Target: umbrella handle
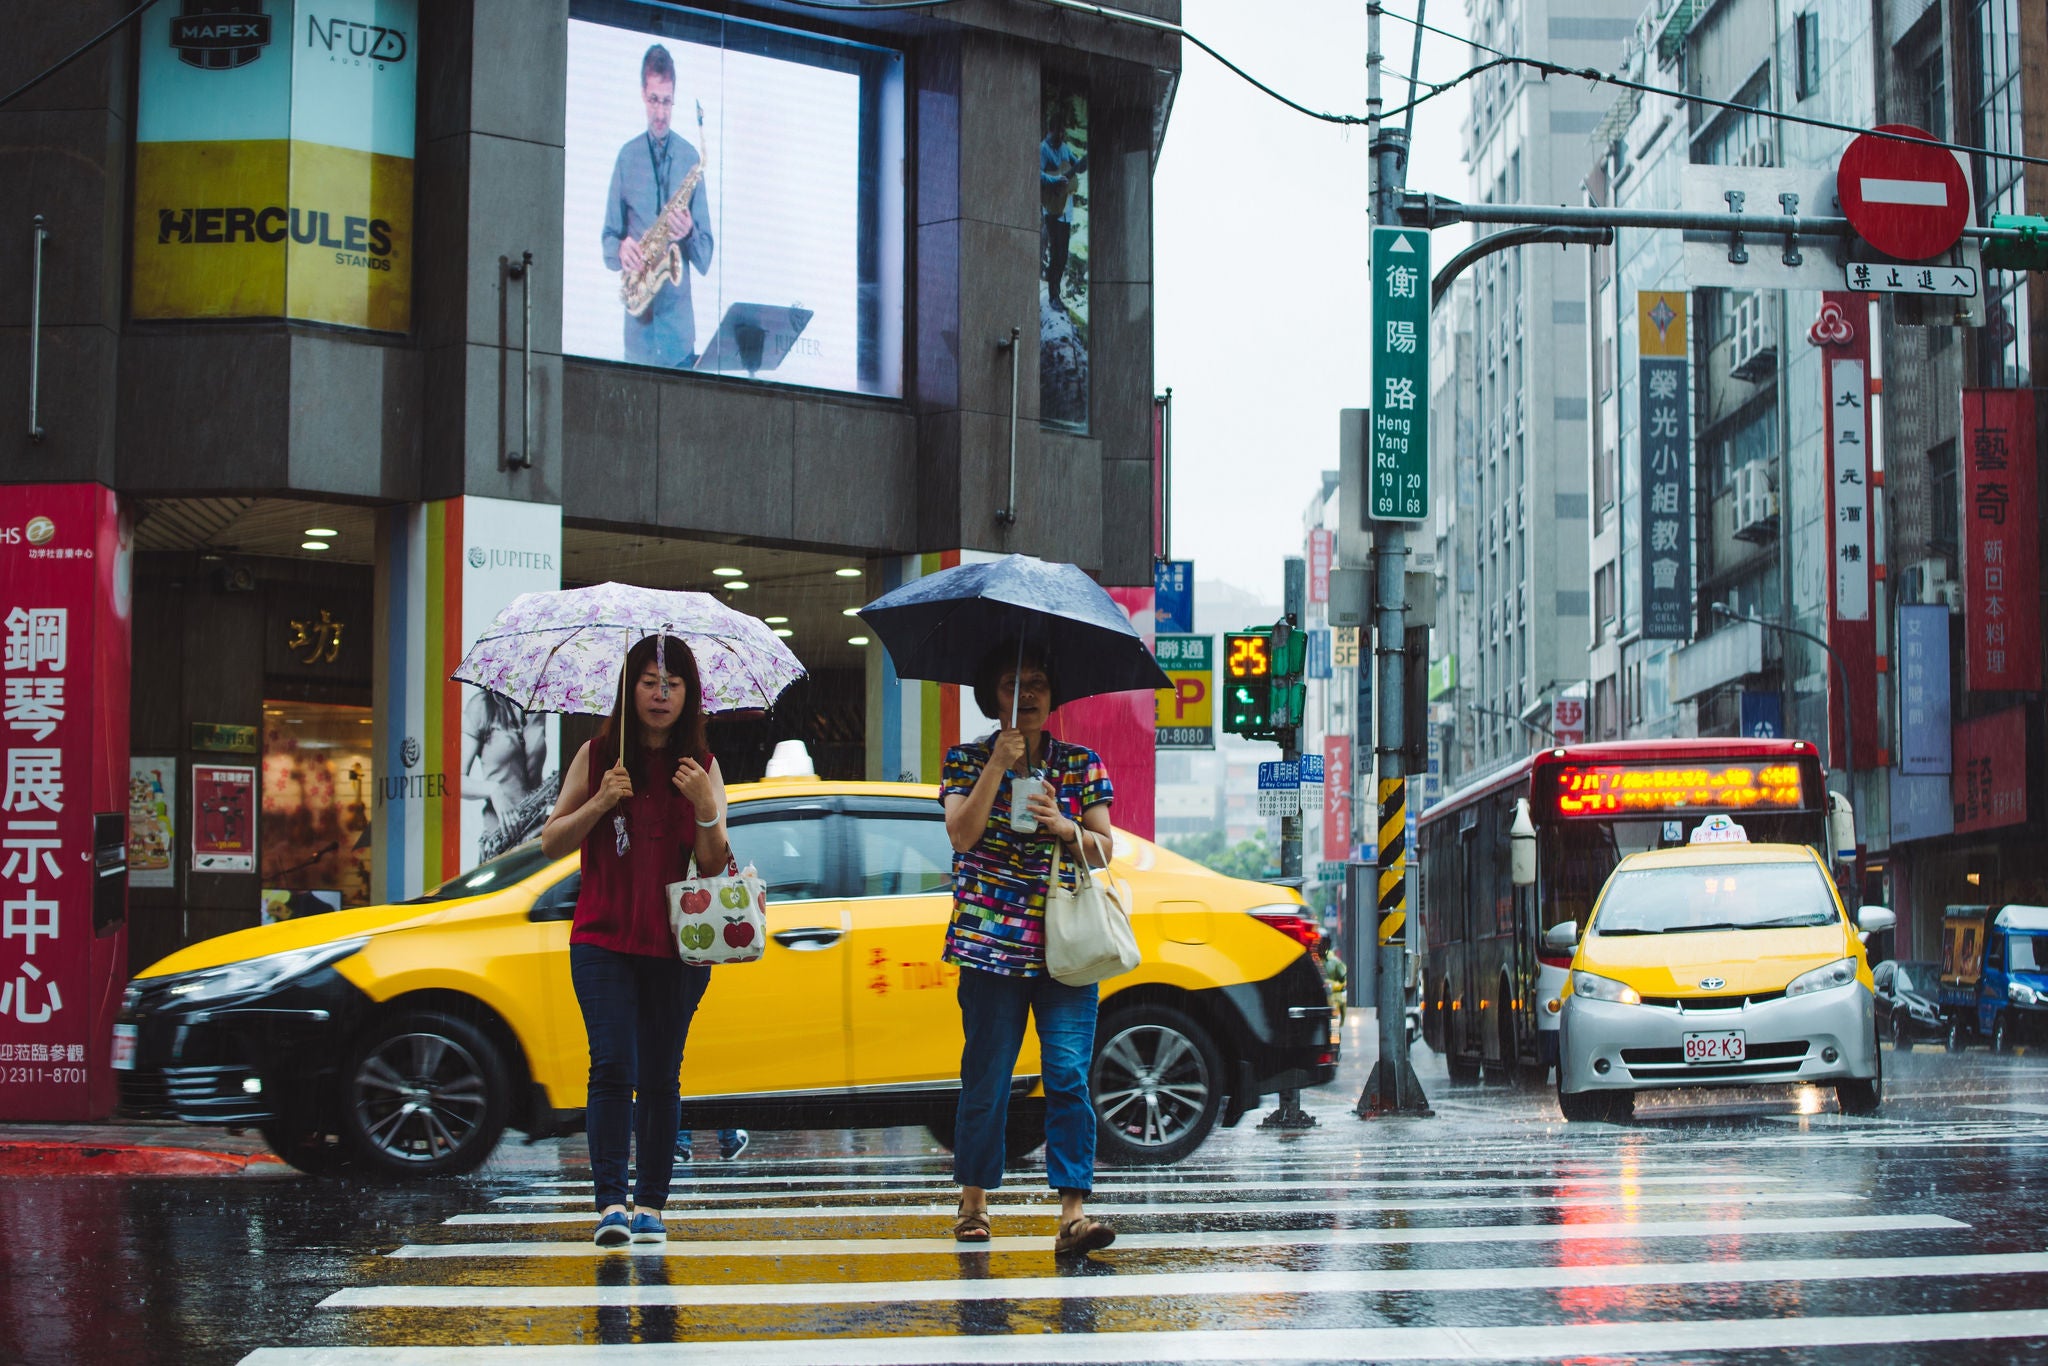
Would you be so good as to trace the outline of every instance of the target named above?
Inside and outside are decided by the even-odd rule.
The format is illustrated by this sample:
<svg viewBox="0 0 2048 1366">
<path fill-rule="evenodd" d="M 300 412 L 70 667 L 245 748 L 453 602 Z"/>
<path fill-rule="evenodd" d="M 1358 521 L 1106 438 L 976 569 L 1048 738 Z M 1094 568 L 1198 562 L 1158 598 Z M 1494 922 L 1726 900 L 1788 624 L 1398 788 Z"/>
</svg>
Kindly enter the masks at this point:
<svg viewBox="0 0 2048 1366">
<path fill-rule="evenodd" d="M 618 763 L 623 766 L 625 747 L 624 735 L 625 729 L 625 710 L 627 703 L 627 673 L 631 647 L 629 630 L 628 635 L 629 644 L 626 652 L 622 657 L 620 680 L 620 692 L 618 736 L 619 750 Z"/>
</svg>

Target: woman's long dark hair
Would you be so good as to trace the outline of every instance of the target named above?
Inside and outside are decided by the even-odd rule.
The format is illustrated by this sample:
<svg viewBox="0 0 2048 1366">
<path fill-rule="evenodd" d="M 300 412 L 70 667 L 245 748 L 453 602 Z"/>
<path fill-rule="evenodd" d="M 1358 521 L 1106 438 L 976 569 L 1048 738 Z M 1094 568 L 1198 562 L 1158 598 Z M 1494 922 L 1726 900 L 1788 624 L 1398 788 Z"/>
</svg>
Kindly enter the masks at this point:
<svg viewBox="0 0 2048 1366">
<path fill-rule="evenodd" d="M 666 745 L 663 773 L 670 772 L 683 756 L 702 760 L 706 753 L 706 729 L 699 674 L 693 653 L 682 640 L 668 635 L 663 651 L 669 673 L 682 680 L 683 703 Z M 628 766 L 637 770 L 642 763 L 645 744 L 643 727 L 631 698 L 646 667 L 656 662 L 658 637 L 648 636 L 633 646 L 626 657 L 626 697 L 615 701 L 611 712 L 595 743 L 599 769 L 608 768 L 618 760 L 622 725 Z"/>
</svg>

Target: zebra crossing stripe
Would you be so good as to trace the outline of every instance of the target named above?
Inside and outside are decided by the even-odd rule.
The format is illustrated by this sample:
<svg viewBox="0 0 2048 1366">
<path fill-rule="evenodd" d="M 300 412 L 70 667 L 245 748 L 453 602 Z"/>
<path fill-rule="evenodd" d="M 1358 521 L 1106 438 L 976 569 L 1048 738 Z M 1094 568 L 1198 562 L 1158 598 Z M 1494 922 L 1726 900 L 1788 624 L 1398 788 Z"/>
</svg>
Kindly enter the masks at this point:
<svg viewBox="0 0 2048 1366">
<path fill-rule="evenodd" d="M 400 1285 L 344 1289 L 321 1301 L 322 1308 L 479 1308 L 723 1307 L 923 1304 L 1022 1299 L 1058 1300 L 1217 1296 L 1471 1292 L 1897 1279 L 1906 1283 L 1934 1277 L 1978 1277 L 2048 1273 L 2048 1253 L 1597 1264 L 1577 1266 L 1495 1266 L 1416 1270 L 1222 1270 L 1085 1277 L 1041 1276 L 981 1280 L 677 1285 Z"/>
<path fill-rule="evenodd" d="M 1604 1175 L 1579 1178 L 1567 1177 L 1488 1179 L 1416 1179 L 1364 1180 L 1349 1178 L 1231 1183 L 1231 1189 L 1239 1191 L 1325 1191 L 1361 1188 L 1426 1191 L 1472 1191 L 1516 1188 L 1571 1189 L 1600 1185 L 1615 1179 Z M 932 1195 L 933 1189 L 908 1187 L 899 1189 L 808 1189 L 793 1191 L 714 1192 L 686 1190 L 675 1197 L 690 1205 L 729 1205 L 799 1194 L 812 1198 L 866 1199 Z M 1761 1183 L 1782 1184 L 1787 1178 L 1729 1173 L 1724 1174 L 1628 1176 L 1628 1186 L 1718 1187 Z M 1213 1189 L 1212 1183 L 1179 1183 L 1107 1184 L 1096 1188 L 1093 1198 L 1103 1200 L 1134 1194 L 1197 1193 Z M 582 1192 L 541 1195 L 506 1195 L 492 1201 L 500 1206 L 538 1206 L 590 1200 L 587 1182 Z M 1046 1198 L 1042 1190 L 1006 1190 L 990 1192 L 991 1203 L 998 1207 L 1041 1202 Z"/>
<path fill-rule="evenodd" d="M 1118 1233 L 1117 1249 L 1238 1252 L 1253 1248 L 1451 1245 L 1826 1236 L 1967 1229 L 1966 1223 L 1936 1215 L 1854 1215 L 1634 1221 L 1622 1220 L 1572 1224 L 1492 1224 L 1411 1228 L 1364 1228 Z M 961 1244 L 948 1237 L 677 1240 L 613 1250 L 597 1248 L 587 1240 L 407 1244 L 386 1255 L 396 1259 L 597 1258 L 624 1256 L 665 1258 L 834 1257 L 978 1254 L 992 1252 L 1046 1252 L 1048 1236 L 998 1235 L 986 1244 Z"/>
<path fill-rule="evenodd" d="M 1646 1207 L 1715 1204 L 1809 1204 L 1862 1201 L 1863 1195 L 1831 1191 L 1712 1191 L 1695 1193 L 1624 1195 L 1609 1193 L 1572 1197 L 1556 1197 L 1266 1202 L 1203 1202 L 1092 1205 L 1093 1212 L 1107 1216 L 1148 1217 L 1396 1212 L 1460 1213 L 1505 1209 L 1550 1209 L 1596 1207 Z M 802 1206 L 665 1210 L 667 1223 L 725 1220 L 863 1219 L 949 1216 L 956 1212 L 952 1204 L 872 1206 Z M 443 1222 L 453 1226 L 595 1223 L 599 1215 L 592 1209 L 455 1214 Z M 1031 1216 L 1052 1218 L 1056 1210 L 1045 1202 Z"/>
<path fill-rule="evenodd" d="M 2048 1335 L 2048 1310 L 2024 1310 L 1854 1316 L 1736 1318 L 1467 1327 L 1223 1330 L 904 1337 L 888 1336 L 798 1340 L 718 1341 L 717 1359 L 737 1366 L 911 1366 L 968 1361 L 1013 1366 L 1039 1362 L 1100 1363 L 1351 1360 L 1368 1344 L 1374 1361 L 1484 1361 L 1808 1349 L 1836 1352 L 1856 1347 L 2006 1340 Z M 518 1346 L 259 1349 L 242 1358 L 240 1366 L 578 1366 L 598 1357 L 603 1363 L 673 1362 L 692 1345 Z"/>
</svg>

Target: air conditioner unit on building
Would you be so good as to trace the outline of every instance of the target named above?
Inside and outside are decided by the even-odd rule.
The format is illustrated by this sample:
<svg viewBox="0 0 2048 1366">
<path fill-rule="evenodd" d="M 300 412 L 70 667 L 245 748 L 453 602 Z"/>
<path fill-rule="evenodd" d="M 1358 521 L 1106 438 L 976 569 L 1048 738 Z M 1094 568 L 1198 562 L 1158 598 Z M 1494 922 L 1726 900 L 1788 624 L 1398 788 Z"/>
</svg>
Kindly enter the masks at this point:
<svg viewBox="0 0 2048 1366">
<path fill-rule="evenodd" d="M 1730 362 L 1732 375 L 1747 381 L 1756 382 L 1772 374 L 1777 364 L 1778 344 L 1774 322 L 1762 291 L 1753 291 L 1742 298 L 1734 309 Z"/>
<path fill-rule="evenodd" d="M 1941 557 L 1932 557 L 1916 562 L 1911 568 L 1918 581 L 1918 590 L 1915 600 L 1923 605 L 1945 605 L 1953 611 L 1962 610 L 1962 585 L 1948 575 L 1947 561 Z"/>
<path fill-rule="evenodd" d="M 1777 491 L 1772 483 L 1769 465 L 1763 461 L 1753 461 L 1738 468 L 1734 473 L 1732 507 L 1734 536 L 1740 539 L 1758 542 L 1769 540 L 1776 534 L 1778 515 Z"/>
</svg>

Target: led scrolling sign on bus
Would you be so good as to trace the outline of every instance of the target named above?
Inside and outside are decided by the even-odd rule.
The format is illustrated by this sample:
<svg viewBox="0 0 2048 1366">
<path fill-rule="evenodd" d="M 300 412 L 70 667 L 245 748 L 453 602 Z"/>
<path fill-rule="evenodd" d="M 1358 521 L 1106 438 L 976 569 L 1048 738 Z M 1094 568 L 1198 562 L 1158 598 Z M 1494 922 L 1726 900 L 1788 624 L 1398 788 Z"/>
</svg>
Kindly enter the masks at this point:
<svg viewBox="0 0 2048 1366">
<path fill-rule="evenodd" d="M 1758 765 L 1738 761 L 1652 768 L 1621 765 L 1563 765 L 1550 770 L 1557 814 L 1564 817 L 1598 817 L 1735 810 L 1806 810 L 1800 767 L 1791 763 Z"/>
</svg>

